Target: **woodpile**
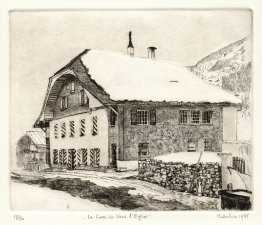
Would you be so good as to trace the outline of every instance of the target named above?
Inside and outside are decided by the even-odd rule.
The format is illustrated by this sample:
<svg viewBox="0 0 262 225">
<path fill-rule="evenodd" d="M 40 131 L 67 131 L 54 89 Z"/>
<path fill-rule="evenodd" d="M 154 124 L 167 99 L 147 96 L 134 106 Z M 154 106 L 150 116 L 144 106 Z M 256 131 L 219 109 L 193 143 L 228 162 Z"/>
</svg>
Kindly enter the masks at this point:
<svg viewBox="0 0 262 225">
<path fill-rule="evenodd" d="M 166 162 L 158 161 L 154 159 L 139 159 L 139 179 L 149 182 L 157 184 L 164 187 L 168 189 L 179 191 L 179 192 L 190 191 L 189 188 L 193 178 L 195 173 L 196 174 L 191 191 L 193 195 L 212 197 L 218 198 L 218 190 L 221 189 L 221 167 L 219 163 L 200 163 L 198 167 L 194 164 L 188 164 L 181 162 Z"/>
</svg>

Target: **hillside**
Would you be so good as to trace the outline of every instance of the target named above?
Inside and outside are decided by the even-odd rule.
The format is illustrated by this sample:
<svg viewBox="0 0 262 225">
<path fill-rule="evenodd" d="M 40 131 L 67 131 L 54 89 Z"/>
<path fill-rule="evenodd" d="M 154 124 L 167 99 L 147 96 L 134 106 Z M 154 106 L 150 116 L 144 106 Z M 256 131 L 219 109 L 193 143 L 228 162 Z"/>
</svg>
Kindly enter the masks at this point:
<svg viewBox="0 0 262 225">
<path fill-rule="evenodd" d="M 221 87 L 226 90 L 232 92 L 236 96 L 242 100 L 242 110 L 238 113 L 239 121 L 239 129 L 244 129 L 251 127 L 251 120 L 250 116 L 251 112 L 251 91 L 252 69 L 252 63 L 251 59 L 252 55 L 251 48 L 251 38 L 244 38 L 210 54 L 196 63 L 196 65 L 188 67 L 189 69 L 199 77 L 205 80 L 209 83 L 213 85 Z M 241 139 L 250 139 L 251 135 L 247 138 L 240 134 Z M 243 132 L 243 130 L 240 130 L 240 133 Z"/>
</svg>

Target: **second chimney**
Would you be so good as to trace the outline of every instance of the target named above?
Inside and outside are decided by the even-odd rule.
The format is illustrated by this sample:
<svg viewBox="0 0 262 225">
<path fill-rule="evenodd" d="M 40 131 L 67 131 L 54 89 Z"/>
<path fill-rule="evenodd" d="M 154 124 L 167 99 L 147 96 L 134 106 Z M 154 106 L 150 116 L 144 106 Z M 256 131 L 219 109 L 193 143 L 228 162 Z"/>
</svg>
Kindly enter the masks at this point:
<svg viewBox="0 0 262 225">
<path fill-rule="evenodd" d="M 154 47 L 149 47 L 147 48 L 148 50 L 148 58 L 155 59 L 155 50 L 158 48 Z"/>
</svg>

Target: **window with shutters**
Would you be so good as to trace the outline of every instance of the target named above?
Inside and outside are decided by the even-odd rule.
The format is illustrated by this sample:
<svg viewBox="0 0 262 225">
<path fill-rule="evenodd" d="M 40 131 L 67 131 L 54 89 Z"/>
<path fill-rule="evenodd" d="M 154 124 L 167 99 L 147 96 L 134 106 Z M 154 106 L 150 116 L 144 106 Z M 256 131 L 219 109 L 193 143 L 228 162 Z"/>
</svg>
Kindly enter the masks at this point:
<svg viewBox="0 0 262 225">
<path fill-rule="evenodd" d="M 212 151 L 213 149 L 212 150 L 213 143 L 212 139 L 205 139 L 204 144 L 204 151 Z"/>
<path fill-rule="evenodd" d="M 63 110 L 67 109 L 68 107 L 68 96 L 63 96 L 65 97 L 62 97 L 60 101 L 61 101 L 60 104 L 60 109 Z"/>
<path fill-rule="evenodd" d="M 111 108 L 110 110 L 110 126 L 114 127 L 116 124 L 117 115 Z"/>
<path fill-rule="evenodd" d="M 148 125 L 150 122 L 150 125 L 156 125 L 156 109 L 145 110 L 141 110 L 133 109 L 131 111 L 131 125 Z"/>
<path fill-rule="evenodd" d="M 97 116 L 93 116 L 92 119 L 92 134 L 93 136 L 98 134 L 98 120 Z"/>
<path fill-rule="evenodd" d="M 80 136 L 85 136 L 85 129 L 86 131 L 85 126 L 85 119 L 81 119 L 80 122 Z"/>
<path fill-rule="evenodd" d="M 195 124 L 199 124 L 200 122 L 200 111 L 191 111 L 191 123 Z"/>
<path fill-rule="evenodd" d="M 188 111 L 186 110 L 180 110 L 179 113 L 179 118 L 180 122 L 179 120 L 180 124 L 187 124 L 188 122 Z"/>
<path fill-rule="evenodd" d="M 202 114 L 202 123 L 207 124 L 211 124 L 212 122 L 212 111 L 203 111 Z"/>
<path fill-rule="evenodd" d="M 54 138 L 57 139 L 58 137 L 58 124 L 55 124 L 54 127 Z"/>
<path fill-rule="evenodd" d="M 83 106 L 84 105 L 89 105 L 89 99 L 85 91 L 84 90 L 83 88 L 81 91 L 80 89 L 79 96 L 79 105 Z"/>
<path fill-rule="evenodd" d="M 196 150 L 196 142 L 192 141 L 188 141 L 188 152 L 195 152 Z"/>
<path fill-rule="evenodd" d="M 70 121 L 69 123 L 70 131 L 69 137 L 70 135 L 70 137 L 74 137 L 75 135 L 75 122 L 74 121 Z"/>
<path fill-rule="evenodd" d="M 147 143 L 139 143 L 138 147 L 139 149 L 139 157 L 145 157 L 149 155 L 148 146 L 150 145 Z"/>
</svg>

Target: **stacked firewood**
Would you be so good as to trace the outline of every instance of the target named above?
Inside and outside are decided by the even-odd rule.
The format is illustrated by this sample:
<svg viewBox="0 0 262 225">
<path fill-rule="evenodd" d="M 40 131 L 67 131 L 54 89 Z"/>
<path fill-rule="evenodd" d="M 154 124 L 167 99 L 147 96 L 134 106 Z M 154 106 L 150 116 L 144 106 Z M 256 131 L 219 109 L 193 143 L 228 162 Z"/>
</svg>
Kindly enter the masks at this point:
<svg viewBox="0 0 262 225">
<path fill-rule="evenodd" d="M 218 197 L 218 191 L 221 187 L 221 167 L 219 163 L 201 163 L 197 166 L 196 164 L 188 164 L 181 162 L 166 162 L 158 161 L 154 159 L 139 159 L 139 179 L 160 185 L 168 189 L 175 190 L 181 192 L 188 191 L 194 195 L 212 197 Z"/>
</svg>

